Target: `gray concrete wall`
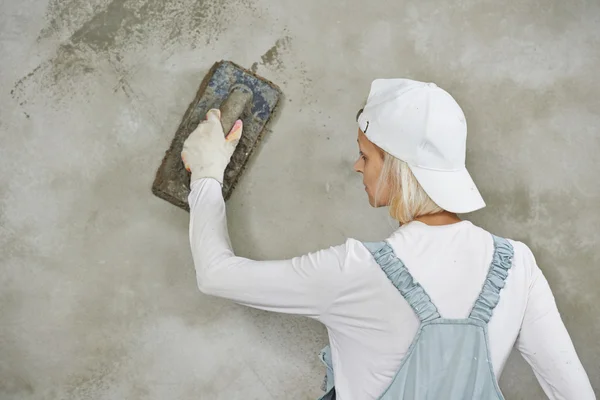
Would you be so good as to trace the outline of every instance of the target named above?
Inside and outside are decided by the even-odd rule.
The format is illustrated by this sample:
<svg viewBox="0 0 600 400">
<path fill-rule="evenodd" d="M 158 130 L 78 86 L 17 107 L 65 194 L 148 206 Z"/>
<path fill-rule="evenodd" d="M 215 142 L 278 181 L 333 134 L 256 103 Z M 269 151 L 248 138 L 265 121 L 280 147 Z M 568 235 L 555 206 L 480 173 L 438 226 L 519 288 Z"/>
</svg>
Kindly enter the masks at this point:
<svg viewBox="0 0 600 400">
<path fill-rule="evenodd" d="M 600 280 L 599 265 L 600 187 L 598 183 L 600 143 L 600 4 L 596 1 L 411 1 L 228 0 L 212 1 L 112 0 L 4 0 L 0 10 L 0 399 L 214 399 L 315 398 L 323 371 L 315 355 L 327 339 L 321 325 L 304 319 L 255 311 L 198 293 L 187 238 L 187 214 L 152 196 L 150 189 L 154 173 L 201 79 L 215 60 L 231 59 L 280 84 L 286 96 L 280 115 L 229 203 L 230 233 L 238 254 L 261 259 L 288 257 L 342 242 L 344 238 L 381 239 L 394 229 L 383 210 L 371 210 L 352 166 L 356 153 L 354 116 L 375 77 L 404 77 L 434 81 L 451 92 L 464 107 L 470 128 L 468 164 L 490 207 L 469 217 L 493 232 L 527 241 L 552 285 L 562 315 L 596 390 L 600 395 Z M 500 383 L 508 399 L 535 399 L 543 396 L 530 370 L 518 355 L 511 358 Z"/>
</svg>

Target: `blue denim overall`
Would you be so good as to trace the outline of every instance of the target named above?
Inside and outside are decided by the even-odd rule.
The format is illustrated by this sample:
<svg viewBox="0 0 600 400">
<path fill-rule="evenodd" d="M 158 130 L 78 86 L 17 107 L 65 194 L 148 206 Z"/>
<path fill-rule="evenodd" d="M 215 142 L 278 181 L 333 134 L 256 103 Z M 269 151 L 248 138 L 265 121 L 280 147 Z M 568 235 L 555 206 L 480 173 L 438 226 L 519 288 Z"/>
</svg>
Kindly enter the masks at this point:
<svg viewBox="0 0 600 400">
<path fill-rule="evenodd" d="M 494 374 L 489 351 L 487 324 L 500 298 L 500 294 L 511 267 L 514 250 L 508 240 L 494 236 L 494 254 L 486 280 L 469 316 L 467 319 L 445 319 L 440 316 L 437 309 L 421 285 L 415 281 L 404 264 L 395 254 L 387 242 L 364 243 L 384 272 L 412 308 L 420 320 L 421 324 L 411 345 L 401 363 L 398 371 L 390 385 L 378 399 L 383 400 L 428 400 L 503 399 Z M 319 355 L 327 368 L 323 389 L 327 392 L 320 400 L 332 400 L 336 398 L 330 347 L 326 346 Z"/>
</svg>

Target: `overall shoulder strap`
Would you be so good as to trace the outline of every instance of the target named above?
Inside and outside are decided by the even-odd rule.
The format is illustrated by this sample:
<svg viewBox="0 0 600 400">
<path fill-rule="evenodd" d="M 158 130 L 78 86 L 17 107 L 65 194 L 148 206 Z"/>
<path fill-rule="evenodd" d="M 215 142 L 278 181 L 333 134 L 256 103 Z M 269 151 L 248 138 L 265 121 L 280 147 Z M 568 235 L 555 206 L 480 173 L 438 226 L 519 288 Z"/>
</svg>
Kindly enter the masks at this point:
<svg viewBox="0 0 600 400">
<path fill-rule="evenodd" d="M 389 244 L 385 242 L 367 242 L 363 244 L 371 253 L 383 271 L 409 304 L 419 318 L 421 322 L 425 322 L 440 318 L 437 308 L 431 301 L 430 297 L 425 291 L 420 284 L 416 282 L 402 261 L 397 257 Z"/>
<path fill-rule="evenodd" d="M 514 249 L 510 242 L 506 239 L 498 237 L 493 235 L 494 245 L 494 253 L 487 277 L 481 292 L 475 303 L 471 312 L 469 318 L 479 320 L 488 323 L 500 298 L 500 292 L 505 285 L 505 281 L 508 276 L 509 269 L 512 267 L 512 261 L 514 254 Z"/>
</svg>

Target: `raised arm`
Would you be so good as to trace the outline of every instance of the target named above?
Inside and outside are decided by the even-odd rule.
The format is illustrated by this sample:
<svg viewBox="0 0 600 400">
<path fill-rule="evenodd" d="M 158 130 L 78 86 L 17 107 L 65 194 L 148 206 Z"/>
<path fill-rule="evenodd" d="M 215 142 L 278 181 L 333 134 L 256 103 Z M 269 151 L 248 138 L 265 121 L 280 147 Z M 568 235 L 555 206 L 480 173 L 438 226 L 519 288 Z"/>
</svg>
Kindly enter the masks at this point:
<svg viewBox="0 0 600 400">
<path fill-rule="evenodd" d="M 242 124 L 239 120 L 225 139 L 218 110 L 210 110 L 207 117 L 189 137 L 184 144 L 182 158 L 186 167 L 191 173 L 191 191 L 188 199 L 190 208 L 190 242 L 200 290 L 204 293 L 230 299 L 242 304 L 266 310 L 303 315 L 319 318 L 331 303 L 336 292 L 332 286 L 339 280 L 334 278 L 341 273 L 346 252 L 345 245 L 282 261 L 257 261 L 235 256 L 231 246 L 227 230 L 226 211 L 221 188 L 225 169 L 235 149 L 242 132 Z"/>
<path fill-rule="evenodd" d="M 303 315 L 318 318 L 330 305 L 336 292 L 332 287 L 341 271 L 345 256 L 345 245 L 334 247 L 287 260 L 275 261 L 257 261 L 235 256 L 230 244 L 227 227 L 225 206 L 219 182 L 214 179 L 206 178 L 193 182 L 189 198 L 190 210 L 190 241 L 199 288 L 204 293 L 229 299 L 242 304 L 271 311 Z"/>
</svg>

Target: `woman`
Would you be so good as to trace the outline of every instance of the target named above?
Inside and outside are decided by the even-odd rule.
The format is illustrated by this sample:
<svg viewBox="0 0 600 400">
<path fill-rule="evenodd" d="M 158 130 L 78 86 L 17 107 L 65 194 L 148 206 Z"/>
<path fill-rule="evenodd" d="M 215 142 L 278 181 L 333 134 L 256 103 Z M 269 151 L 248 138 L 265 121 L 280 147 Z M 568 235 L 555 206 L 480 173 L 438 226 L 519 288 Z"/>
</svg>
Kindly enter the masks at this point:
<svg viewBox="0 0 600 400">
<path fill-rule="evenodd" d="M 264 310 L 303 315 L 317 319 L 326 325 L 331 345 L 320 354 L 327 367 L 326 399 L 432 399 L 503 398 L 496 384 L 514 344 L 532 367 L 545 393 L 552 399 L 594 399 L 594 393 L 555 305 L 554 297 L 528 246 L 519 242 L 498 238 L 457 216 L 486 206 L 465 167 L 467 129 L 464 114 L 452 97 L 434 84 L 401 79 L 374 80 L 366 105 L 357 118 L 360 156 L 353 168 L 361 174 L 372 207 L 386 206 L 401 225 L 385 242 L 364 244 L 351 238 L 341 245 L 284 261 L 255 261 L 235 256 L 230 246 L 220 182 L 243 128 L 239 120 L 225 140 L 218 110 L 213 110 L 185 143 L 182 158 L 191 175 L 190 212 L 190 240 L 200 291 Z"/>
</svg>

